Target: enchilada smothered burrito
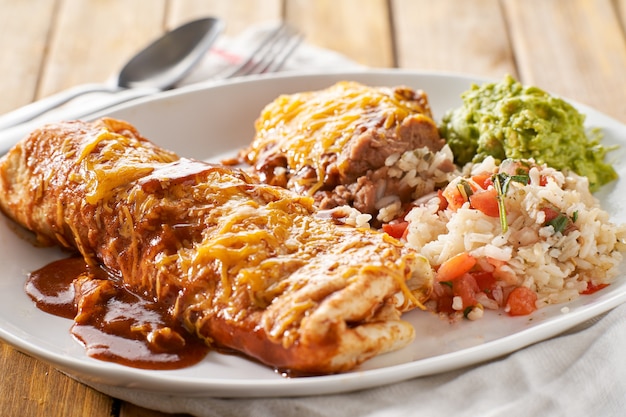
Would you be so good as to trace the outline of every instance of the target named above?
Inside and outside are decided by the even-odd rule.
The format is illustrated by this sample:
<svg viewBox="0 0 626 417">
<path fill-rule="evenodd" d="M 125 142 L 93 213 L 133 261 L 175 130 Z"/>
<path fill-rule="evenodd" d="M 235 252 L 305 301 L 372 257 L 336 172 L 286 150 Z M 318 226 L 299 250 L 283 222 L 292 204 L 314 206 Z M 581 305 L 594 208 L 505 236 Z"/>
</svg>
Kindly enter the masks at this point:
<svg viewBox="0 0 626 417">
<path fill-rule="evenodd" d="M 378 354 L 404 347 L 416 337 L 414 328 L 400 318 L 402 312 L 421 306 L 432 289 L 432 270 L 425 258 L 384 233 L 343 225 L 331 216 L 317 216 L 312 199 L 285 189 L 260 183 L 238 169 L 182 158 L 151 143 L 125 122 L 106 118 L 90 123 L 70 122 L 48 125 L 34 132 L 0 160 L 0 207 L 5 214 L 34 233 L 40 243 L 57 245 L 79 253 L 87 265 L 98 266 L 107 272 L 107 279 L 83 274 L 76 286 L 76 303 L 80 308 L 75 320 L 84 320 L 90 313 L 83 289 L 99 285 L 123 287 L 159 305 L 188 332 L 214 347 L 234 350 L 278 369 L 310 374 L 343 372 Z M 148 334 L 160 329 L 141 329 Z"/>
</svg>

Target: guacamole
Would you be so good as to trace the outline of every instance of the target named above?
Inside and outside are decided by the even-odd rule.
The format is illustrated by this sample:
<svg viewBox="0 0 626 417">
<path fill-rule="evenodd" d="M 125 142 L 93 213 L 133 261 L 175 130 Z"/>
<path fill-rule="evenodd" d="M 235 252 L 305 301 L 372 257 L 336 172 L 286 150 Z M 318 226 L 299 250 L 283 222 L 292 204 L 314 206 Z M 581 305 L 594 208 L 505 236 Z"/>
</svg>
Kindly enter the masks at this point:
<svg viewBox="0 0 626 417">
<path fill-rule="evenodd" d="M 560 170 L 568 169 L 588 178 L 592 191 L 617 178 L 617 174 L 611 165 L 604 162 L 604 158 L 608 150 L 599 143 L 599 134 L 588 136 L 584 127 L 584 115 L 580 114 L 574 107 L 562 99 L 552 96 L 536 87 L 524 86 L 508 75 L 502 82 L 485 84 L 481 86 L 473 85 L 469 91 L 462 93 L 463 105 L 459 108 L 448 111 L 444 116 L 440 127 L 441 135 L 445 137 L 454 154 L 456 164 L 463 165 L 468 162 L 478 162 L 490 155 L 499 160 L 510 158 L 515 159 L 530 158 Z"/>
</svg>

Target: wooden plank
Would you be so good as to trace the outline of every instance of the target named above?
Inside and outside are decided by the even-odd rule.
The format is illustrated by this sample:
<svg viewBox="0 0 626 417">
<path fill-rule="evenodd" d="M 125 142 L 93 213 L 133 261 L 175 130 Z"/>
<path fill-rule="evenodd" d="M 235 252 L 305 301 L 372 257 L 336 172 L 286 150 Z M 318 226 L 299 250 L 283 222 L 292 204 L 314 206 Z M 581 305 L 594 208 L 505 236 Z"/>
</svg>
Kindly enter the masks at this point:
<svg viewBox="0 0 626 417">
<path fill-rule="evenodd" d="M 626 0 L 614 0 L 614 6 L 619 17 L 621 21 L 622 30 L 626 35 Z"/>
<path fill-rule="evenodd" d="M 282 18 L 282 0 L 240 0 L 234 1 L 212 0 L 171 0 L 169 10 L 167 21 L 171 24 L 176 24 L 196 18 L 207 16 L 214 16 L 224 19 L 226 26 L 225 35 L 230 36 L 234 36 L 240 33 L 251 25 L 266 21 L 276 21 Z"/>
<path fill-rule="evenodd" d="M 393 40 L 391 36 L 388 2 L 384 0 L 319 0 L 315 1 L 303 0 L 286 0 L 286 20 L 304 32 L 308 42 L 315 45 L 337 51 L 362 64 L 373 67 L 390 67 L 395 65 L 393 50 Z"/>
<path fill-rule="evenodd" d="M 527 83 L 536 85 L 564 96 L 584 103 L 626 122 L 626 101 L 624 97 L 626 90 L 626 39 L 612 0 L 527 0 L 522 2 L 514 0 L 504 0 L 503 4 L 509 23 L 521 79 Z"/>
<path fill-rule="evenodd" d="M 35 95 L 48 33 L 52 20 L 55 2 L 47 0 L 25 0 L 21 1 L 7 0 L 0 0 L 0 51 L 0 67 L 2 95 L 0 102 L 0 114 L 28 103 L 34 99 Z M 37 9 L 37 14 L 31 11 Z"/>
<path fill-rule="evenodd" d="M 135 0 L 131 2 L 123 0 L 91 1 L 74 0 L 64 0 L 59 7 L 57 23 L 53 32 L 48 56 L 38 96 L 44 96 L 78 84 L 94 82 L 104 82 L 122 67 L 126 60 L 152 40 L 162 33 L 166 0 Z"/>
<path fill-rule="evenodd" d="M 67 377 L 46 364 L 21 353 L 5 344 L 0 342 L 0 408 L 3 416 L 44 417 L 61 416 L 67 417 L 98 416 L 110 416 L 113 402 L 110 398 L 87 387 Z"/>
<path fill-rule="evenodd" d="M 478 76 L 500 78 L 505 74 L 517 75 L 508 39 L 505 21 L 498 0 L 440 0 L 436 1 L 426 0 L 391 0 L 392 10 L 397 48 L 398 67 L 432 71 L 443 71 L 472 74 Z"/>
</svg>

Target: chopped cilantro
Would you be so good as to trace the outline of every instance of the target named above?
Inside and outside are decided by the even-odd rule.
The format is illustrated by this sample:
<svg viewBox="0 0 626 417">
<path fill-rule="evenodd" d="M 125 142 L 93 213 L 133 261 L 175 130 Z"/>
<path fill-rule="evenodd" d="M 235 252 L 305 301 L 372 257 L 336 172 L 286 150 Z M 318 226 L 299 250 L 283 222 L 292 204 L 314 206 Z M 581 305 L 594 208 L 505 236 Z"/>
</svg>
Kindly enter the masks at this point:
<svg viewBox="0 0 626 417">
<path fill-rule="evenodd" d="M 544 226 L 548 226 L 549 225 L 553 227 L 556 233 L 557 232 L 564 232 L 568 225 L 570 220 L 566 215 L 560 214 L 558 216 L 551 220 L 545 223 Z"/>
<path fill-rule="evenodd" d="M 497 193 L 497 200 L 502 233 L 506 233 L 508 229 L 508 224 L 506 216 L 506 211 L 504 199 L 507 193 L 511 180 L 525 185 L 529 184 L 529 176 L 526 174 L 511 175 L 504 173 L 499 173 L 492 176 L 493 183 Z"/>
</svg>

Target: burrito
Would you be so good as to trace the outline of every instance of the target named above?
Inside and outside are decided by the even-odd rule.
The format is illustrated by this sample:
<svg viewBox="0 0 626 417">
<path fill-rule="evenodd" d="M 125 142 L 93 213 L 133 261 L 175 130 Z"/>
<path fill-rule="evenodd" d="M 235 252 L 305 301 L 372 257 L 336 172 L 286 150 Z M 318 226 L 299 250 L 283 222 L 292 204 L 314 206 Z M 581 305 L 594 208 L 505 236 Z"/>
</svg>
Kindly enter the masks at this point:
<svg viewBox="0 0 626 417">
<path fill-rule="evenodd" d="M 47 125 L 31 134 L 0 159 L 0 207 L 7 216 L 34 233 L 40 244 L 57 245 L 80 254 L 86 264 L 104 269 L 110 285 L 126 288 L 144 299 L 158 304 L 190 334 L 214 348 L 237 352 L 276 369 L 305 374 L 327 374 L 347 371 L 373 356 L 404 347 L 415 338 L 415 328 L 401 318 L 401 313 L 421 306 L 431 292 L 433 275 L 426 258 L 384 233 L 346 225 L 328 213 L 320 214 L 314 207 L 312 198 L 261 182 L 239 169 L 180 157 L 148 141 L 131 124 L 106 117 L 93 122 L 72 121 Z M 81 300 L 75 301 L 82 308 L 75 320 L 89 314 Z M 77 288 L 90 288 L 83 275 Z"/>
</svg>

